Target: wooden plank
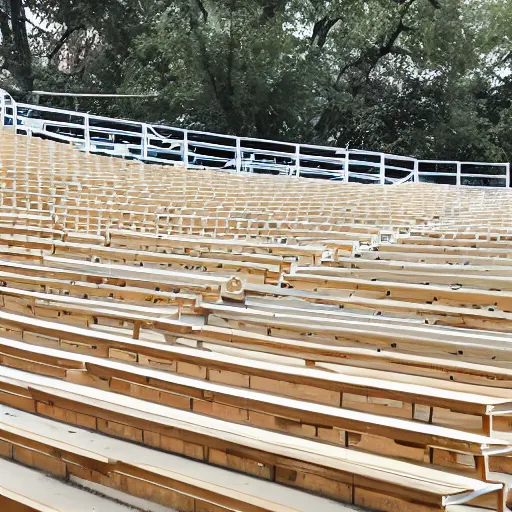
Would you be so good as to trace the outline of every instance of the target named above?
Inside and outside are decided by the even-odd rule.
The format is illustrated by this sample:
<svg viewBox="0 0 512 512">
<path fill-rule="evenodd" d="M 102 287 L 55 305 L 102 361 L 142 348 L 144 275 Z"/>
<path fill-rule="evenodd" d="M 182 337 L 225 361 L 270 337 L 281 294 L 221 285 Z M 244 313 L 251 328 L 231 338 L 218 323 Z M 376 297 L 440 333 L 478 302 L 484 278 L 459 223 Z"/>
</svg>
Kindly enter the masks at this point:
<svg viewBox="0 0 512 512">
<path fill-rule="evenodd" d="M 109 400 L 108 410 L 102 409 L 99 402 L 92 398 L 87 398 L 90 394 L 86 387 L 83 391 L 88 395 L 82 394 L 76 399 L 68 392 L 63 392 L 53 388 L 47 388 L 39 387 L 37 388 L 31 388 L 33 393 L 39 396 L 37 399 L 47 402 L 50 395 L 55 407 L 60 407 L 64 406 L 69 407 L 74 403 L 73 407 L 82 408 L 86 407 L 95 414 L 99 413 L 103 415 L 107 414 L 110 417 L 116 414 L 115 411 L 122 412 L 126 415 L 127 413 L 132 418 L 138 417 L 139 421 L 150 421 L 152 413 L 144 412 L 149 410 L 158 411 L 161 415 L 165 409 L 164 407 L 134 399 L 128 399 L 138 409 L 128 409 L 115 405 L 115 403 L 121 403 L 126 400 L 120 397 L 112 396 Z M 281 440 L 282 435 L 268 432 L 264 436 L 265 441 L 261 441 L 257 436 L 262 434 L 254 431 L 251 437 L 252 441 L 246 436 L 252 431 L 250 427 L 238 426 L 234 430 L 234 425 L 227 422 L 219 422 L 219 420 L 209 420 L 206 422 L 201 422 L 201 416 L 197 416 L 197 420 L 190 423 L 181 423 L 180 429 L 184 428 L 202 435 L 207 435 L 208 429 L 222 427 L 215 436 L 216 442 L 213 446 L 220 447 L 219 442 L 222 437 L 225 442 L 233 442 L 236 438 L 238 443 L 245 439 L 243 443 L 246 447 L 251 447 L 251 449 L 260 449 L 267 447 L 263 450 L 267 453 L 271 445 L 276 454 L 281 452 L 282 456 L 289 457 L 293 450 L 291 452 L 289 442 L 285 442 L 282 449 L 277 447 L 276 442 L 282 442 L 288 437 L 286 436 Z M 349 460 L 357 460 L 362 454 L 331 446 L 325 446 L 325 448 L 321 448 L 322 445 L 308 441 L 295 438 L 293 446 L 303 446 L 300 451 L 300 458 L 305 460 L 321 462 L 328 467 L 348 470 Z M 418 486 L 418 482 L 414 484 L 415 488 L 415 492 L 423 493 L 424 500 L 426 498 L 425 492 L 433 498 L 433 493 L 438 492 L 436 488 L 445 492 L 453 485 L 457 486 L 457 482 L 473 482 L 473 480 L 458 476 L 450 478 L 446 475 L 440 487 L 436 487 L 431 480 L 427 487 Z M 359 467 L 359 463 L 350 471 L 362 471 L 366 478 L 376 478 L 387 481 L 389 485 L 396 485 L 399 478 L 402 481 L 406 481 L 408 477 L 401 473 L 396 473 L 393 475 L 386 476 L 386 472 L 368 469 L 370 467 Z M 164 421 L 164 416 L 159 416 L 160 420 L 155 424 L 151 423 L 151 427 L 148 426 L 145 430 L 154 431 L 155 428 L 163 432 L 158 425 L 169 425 L 173 424 L 176 426 L 181 422 L 177 418 L 182 417 L 184 418 L 194 414 L 186 411 L 180 411 L 174 410 L 172 420 L 168 415 Z M 378 463 L 382 464 L 386 464 L 386 459 L 366 454 L 362 457 L 369 463 L 371 459 L 373 466 L 377 467 Z M 415 466 L 395 461 L 392 464 L 396 471 L 400 468 L 408 468 L 411 472 Z M 420 472 L 424 475 L 446 474 L 442 473 L 436 473 L 436 470 L 421 468 Z M 315 446 L 316 455 L 310 457 L 304 449 L 307 445 L 309 451 Z M 342 459 L 331 459 L 335 454 L 337 450 L 341 450 L 344 455 Z M 483 489 L 487 485 L 480 482 L 474 481 L 474 485 L 477 485 L 479 489 Z M 244 433 L 242 438 L 236 436 L 235 432 Z M 101 394 L 103 400 L 112 394 Z M 99 397 L 98 393 L 105 393 L 95 390 L 94 394 Z M 168 435 L 172 432 L 167 429 L 165 434 Z M 242 454 L 241 445 L 237 451 Z M 202 423 L 206 426 L 199 427 L 199 423 Z M 178 434 L 178 430 L 171 430 L 176 433 L 174 435 Z M 297 458 L 299 452 L 294 452 Z M 330 454 L 327 459 L 326 454 Z M 340 462 L 343 458 L 344 462 Z M 326 455 L 319 455 L 323 453 Z"/>
</svg>

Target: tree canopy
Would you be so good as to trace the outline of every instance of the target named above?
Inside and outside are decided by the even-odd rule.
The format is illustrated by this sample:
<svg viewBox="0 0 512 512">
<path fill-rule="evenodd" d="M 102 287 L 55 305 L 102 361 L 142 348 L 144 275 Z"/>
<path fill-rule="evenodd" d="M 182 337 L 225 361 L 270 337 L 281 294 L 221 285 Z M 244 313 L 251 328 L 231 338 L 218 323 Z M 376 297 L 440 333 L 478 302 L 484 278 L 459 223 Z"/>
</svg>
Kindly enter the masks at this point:
<svg viewBox="0 0 512 512">
<path fill-rule="evenodd" d="M 158 92 L 158 99 L 80 100 L 80 110 L 186 127 L 249 136 L 334 145 L 432 158 L 499 161 L 512 161 L 512 3 L 508 0 L 59 0 L 0 0 L 0 85 L 19 98 L 30 98 L 31 91 L 41 89 L 65 92 Z M 71 106 L 65 99 L 51 99 L 52 105 Z"/>
</svg>

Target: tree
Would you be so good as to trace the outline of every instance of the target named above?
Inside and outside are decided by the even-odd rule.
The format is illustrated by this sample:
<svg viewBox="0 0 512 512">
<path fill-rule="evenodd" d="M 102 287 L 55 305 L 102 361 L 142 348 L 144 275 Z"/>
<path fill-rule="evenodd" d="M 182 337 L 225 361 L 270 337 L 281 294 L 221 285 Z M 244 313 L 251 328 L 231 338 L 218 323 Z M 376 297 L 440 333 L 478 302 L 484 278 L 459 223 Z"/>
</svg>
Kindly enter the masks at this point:
<svg viewBox="0 0 512 512">
<path fill-rule="evenodd" d="M 409 154 L 426 158 L 510 160 L 512 155 L 511 120 L 512 4 L 504 0 L 475 0 L 469 3 L 458 0 L 144 0 L 83 0 L 77 3 L 61 0 L 0 0 L 0 63 L 2 67 L 1 84 L 22 97 L 34 89 L 98 92 L 159 92 L 159 101 L 122 100 L 115 102 L 81 100 L 79 108 L 98 113 L 240 135 L 317 143 Z M 67 100 L 51 100 L 52 104 L 70 106 Z"/>
<path fill-rule="evenodd" d="M 307 49 L 306 42 L 297 37 L 290 22 L 286 2 L 228 0 L 213 2 L 187 0 L 173 4 L 157 18 L 153 31 L 140 38 L 128 64 L 133 85 L 138 88 L 145 86 L 162 91 L 162 96 L 168 99 L 157 114 L 179 120 L 182 125 L 246 135 L 285 138 L 299 137 L 306 127 L 316 102 L 314 92 L 314 70 L 304 55 Z"/>
<path fill-rule="evenodd" d="M 130 51 L 130 43 L 146 28 L 147 10 L 140 2 L 85 0 L 70 2 L 66 0 L 0 0 L 0 25 L 1 37 L 0 56 L 2 68 L 8 73 L 3 75 L 2 86 L 23 97 L 36 87 L 80 90 L 115 91 L 123 82 L 123 61 Z"/>
<path fill-rule="evenodd" d="M 25 8 L 21 0 L 2 0 L 0 4 L 0 30 L 2 38 L 2 45 L 0 49 L 0 57 L 2 58 L 1 69 L 8 72 L 24 91 L 31 91 L 33 86 L 34 78 L 33 74 L 32 57 L 27 31 L 27 25 L 28 21 L 26 17 Z"/>
</svg>

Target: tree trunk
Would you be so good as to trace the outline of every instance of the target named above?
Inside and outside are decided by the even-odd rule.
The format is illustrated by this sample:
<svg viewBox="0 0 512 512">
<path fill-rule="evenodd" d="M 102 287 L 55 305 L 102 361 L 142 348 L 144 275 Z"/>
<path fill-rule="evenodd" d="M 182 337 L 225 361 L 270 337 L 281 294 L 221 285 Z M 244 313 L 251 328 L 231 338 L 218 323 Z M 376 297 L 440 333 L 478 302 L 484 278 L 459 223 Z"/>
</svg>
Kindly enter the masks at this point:
<svg viewBox="0 0 512 512">
<path fill-rule="evenodd" d="M 33 83 L 34 81 L 32 63 L 32 57 L 27 34 L 24 8 L 21 0 L 8 0 L 4 2 L 5 10 L 0 11 L 0 28 L 2 35 L 3 42 L 2 55 L 4 59 L 3 67 L 9 71 L 21 90 L 27 92 L 33 90 Z"/>
</svg>

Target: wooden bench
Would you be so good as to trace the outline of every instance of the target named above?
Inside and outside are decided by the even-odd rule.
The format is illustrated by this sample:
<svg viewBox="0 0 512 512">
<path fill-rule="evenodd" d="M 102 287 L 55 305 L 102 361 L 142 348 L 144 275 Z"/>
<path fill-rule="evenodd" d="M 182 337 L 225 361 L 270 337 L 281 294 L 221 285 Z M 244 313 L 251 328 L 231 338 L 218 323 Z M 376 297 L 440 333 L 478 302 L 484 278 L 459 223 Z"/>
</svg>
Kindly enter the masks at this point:
<svg viewBox="0 0 512 512">
<path fill-rule="evenodd" d="M 385 314 L 413 318 L 419 318 L 424 319 L 425 323 L 434 323 L 440 325 L 505 332 L 510 330 L 509 324 L 512 320 L 512 314 L 496 310 L 492 307 L 488 310 L 437 304 L 434 300 L 431 304 L 398 299 L 398 300 L 383 298 L 379 299 L 363 297 L 364 292 L 352 295 L 350 291 L 334 290 L 334 293 L 329 293 L 331 289 L 316 291 L 314 286 L 304 286 L 305 290 L 289 288 L 268 287 L 264 285 L 249 284 L 246 290 L 250 295 L 293 298 L 315 303 L 334 304 L 350 309 L 371 312 L 378 315 Z M 425 292 L 435 295 L 425 287 Z"/>
<path fill-rule="evenodd" d="M 176 290 L 187 293 L 196 293 L 215 301 L 220 297 L 222 286 L 227 284 L 230 278 L 209 276 L 201 276 L 196 274 L 143 268 L 111 265 L 104 265 L 96 263 L 86 263 L 63 259 L 50 259 L 53 257 L 43 257 L 43 262 L 48 265 L 30 265 L 0 260 L 0 271 L 28 276 L 52 278 L 62 280 L 78 281 L 88 283 L 110 285 L 120 287 L 130 287 L 144 289 L 147 296 L 150 296 L 153 291 L 164 291 L 172 293 Z"/>
<path fill-rule="evenodd" d="M 317 370 L 262 362 L 250 358 L 251 352 L 245 354 L 247 358 L 233 357 L 175 346 L 135 343 L 108 335 L 80 330 L 82 334 L 79 342 L 73 339 L 56 344 L 52 339 L 48 339 L 47 345 L 68 348 L 83 354 L 103 354 L 107 357 L 129 362 L 137 362 L 142 365 L 206 379 L 215 382 L 284 395 L 294 398 L 306 398 L 310 401 L 396 417 L 413 419 L 473 431 L 481 431 L 488 436 L 492 434 L 492 417 L 512 414 L 512 394 L 493 388 L 460 384 L 443 385 L 443 381 L 424 379 L 403 389 L 403 383 L 409 380 L 402 375 L 388 372 L 374 372 L 374 377 L 367 371 L 353 367 L 342 367 L 339 371 L 346 374 L 334 374 Z M 23 369 L 32 359 L 31 352 L 49 354 L 42 349 L 14 341 L 0 340 L 0 354 L 4 354 L 3 364 Z M 28 326 L 24 329 L 26 340 L 42 344 L 45 339 L 28 333 L 33 329 Z M 65 353 L 57 353 L 56 362 L 65 357 Z M 59 339 L 67 337 L 64 328 Z M 334 367 L 319 364 L 318 369 Z M 66 372 L 58 372 L 59 377 L 65 378 Z M 95 362 L 101 366 L 103 362 L 98 358 Z M 9 360 L 9 356 L 13 356 L 15 361 Z"/>
<path fill-rule="evenodd" d="M 145 500 L 181 510 L 235 510 L 261 512 L 290 512 L 296 510 L 246 492 L 229 489 L 158 466 L 154 461 L 155 451 L 146 449 L 136 451 L 126 442 L 116 443 L 125 449 L 125 453 L 118 453 L 116 458 L 112 458 L 112 449 L 103 448 L 102 452 L 91 451 L 91 443 L 98 449 L 101 445 L 101 436 L 82 430 L 67 431 L 56 423 L 26 414 L 22 428 L 17 427 L 18 422 L 0 422 L 0 440 L 3 456 L 25 465 L 41 470 L 57 478 L 84 483 L 86 487 L 105 489 L 111 488 L 117 491 L 117 500 L 133 501 L 126 498 L 126 494 L 134 496 L 140 500 Z M 137 459 L 129 452 L 144 452 L 144 462 Z M 105 500 L 103 510 L 109 510 L 109 502 Z M 89 501 L 87 493 L 83 492 L 85 502 Z M 0 466 L 5 466 L 5 462 L 0 460 Z M 61 434 L 55 437 L 56 430 Z M 47 431 L 43 435 L 40 430 Z"/>
<path fill-rule="evenodd" d="M 506 489 L 485 480 L 511 481 L 512 466 L 511 355 L 512 287 L 508 279 L 512 263 L 511 191 L 414 183 L 391 187 L 369 187 L 361 184 L 161 166 L 79 152 L 66 145 L 19 136 L 6 130 L 0 132 L 0 359 L 0 402 L 91 428 L 98 441 L 108 434 L 143 443 L 141 456 L 157 456 L 147 446 L 200 458 L 212 472 L 215 464 L 326 495 L 342 501 L 394 512 L 441 510 L 460 500 L 503 509 Z M 253 511 L 259 498 L 265 510 L 272 491 L 260 487 L 231 508 Z M 132 462 L 131 469 L 154 475 L 138 483 L 135 489 L 146 497 L 152 494 L 152 479 L 169 477 Z M 63 467 L 56 448 L 61 439 L 47 435 L 46 451 Z M 325 499 L 303 505 L 302 510 L 329 510 Z M 302 500 L 280 502 L 278 507 L 300 511 Z M 34 427 L 23 429 L 35 436 L 43 418 L 35 415 Z M 99 486 L 94 478 L 80 478 L 80 485 Z M 493 503 L 478 494 L 501 494 Z M 230 508 L 216 502 L 214 511 Z M 63 438 L 69 427 L 61 424 Z"/>
<path fill-rule="evenodd" d="M 371 506 L 383 510 L 391 510 L 390 506 L 401 507 L 411 501 L 424 510 L 442 510 L 451 502 L 463 502 L 488 493 L 497 493 L 498 510 L 504 510 L 504 485 L 499 483 L 490 483 L 398 461 L 391 462 L 386 458 L 321 444 L 280 434 L 204 417 L 190 412 L 177 410 L 135 399 L 74 385 L 68 392 L 34 382 L 51 383 L 51 379 L 39 377 L 23 377 L 23 381 L 16 381 L 16 376 L 21 377 L 21 372 L 3 370 L 11 376 L 7 382 L 12 394 L 14 389 L 42 415 L 132 441 L 215 464 L 314 492 L 342 501 Z M 22 382 L 31 382 L 24 391 Z"/>
<path fill-rule="evenodd" d="M 180 350 L 155 350 L 160 357 L 153 360 L 157 367 L 208 380 L 212 385 L 181 377 L 175 378 L 163 372 L 136 368 L 120 363 L 110 363 L 102 359 L 87 357 L 82 359 L 60 351 L 34 348 L 31 356 L 30 346 L 5 340 L 0 347 L 0 360 L 3 365 L 30 370 L 41 374 L 83 382 L 86 375 L 97 377 L 114 391 L 239 422 L 257 425 L 349 446 L 360 445 L 371 451 L 384 450 L 388 455 L 395 451 L 397 456 L 424 459 L 427 446 L 479 455 L 493 454 L 493 450 L 488 448 L 479 452 L 469 448 L 466 439 L 463 445 L 454 444 L 456 439 L 461 440 L 466 437 L 464 433 L 432 427 L 432 440 L 440 441 L 441 432 L 450 437 L 440 445 L 430 446 L 425 435 L 430 430 L 397 419 L 392 425 L 382 417 L 342 409 L 337 412 L 331 407 L 315 406 L 311 403 L 282 399 L 267 392 L 296 397 L 307 392 L 312 396 L 319 395 L 317 402 L 358 409 L 355 395 L 371 394 L 369 379 L 362 383 L 353 378 L 341 378 L 320 372 L 315 373 L 316 380 L 329 382 L 329 386 L 315 390 L 313 379 L 305 380 L 308 371 L 291 371 L 285 366 L 278 375 L 271 365 L 273 379 L 259 377 L 269 365 L 253 364 L 259 371 L 244 382 L 239 365 L 230 368 L 223 377 L 218 365 L 200 365 L 202 355 L 179 358 Z M 416 403 L 456 408 L 456 399 L 460 402 L 459 411 L 478 414 L 478 406 L 482 418 L 490 420 L 489 414 L 510 414 L 510 401 L 469 394 L 440 391 L 431 388 L 432 400 L 425 397 L 429 389 L 423 388 L 424 397 L 413 398 Z M 393 402 L 404 399 L 397 386 L 381 381 L 374 381 L 379 384 L 375 397 L 394 397 Z M 125 358 L 130 361 L 133 355 L 142 364 L 151 366 L 152 357 L 137 356 L 133 351 L 109 349 L 108 356 L 116 358 Z M 409 455 L 403 447 L 392 448 L 395 441 L 411 443 L 417 448 L 424 442 L 423 450 L 411 450 Z M 409 416 L 415 419 L 426 413 L 425 421 L 432 421 L 432 413 L 412 407 Z M 285 382 L 276 377 L 284 374 L 302 376 L 302 380 L 297 379 L 285 388 Z M 380 441 L 374 449 L 371 441 L 375 436 L 391 439 L 391 444 Z M 93 347 L 74 343 L 73 348 L 91 353 Z M 379 408 L 375 412 L 393 416 L 393 412 L 383 405 Z M 483 425 L 490 434 L 493 424 L 487 420 Z M 432 463 L 436 458 L 437 450 L 429 455 Z M 216 382 L 237 385 L 237 390 Z M 96 387 L 100 381 L 84 381 Z M 418 386 L 410 391 L 412 395 L 422 389 Z M 504 453 L 498 443 L 494 452 Z M 345 432 L 372 435 L 360 437 Z M 71 358 L 64 368 L 61 363 Z M 373 412 L 370 406 L 362 409 Z"/>
</svg>

